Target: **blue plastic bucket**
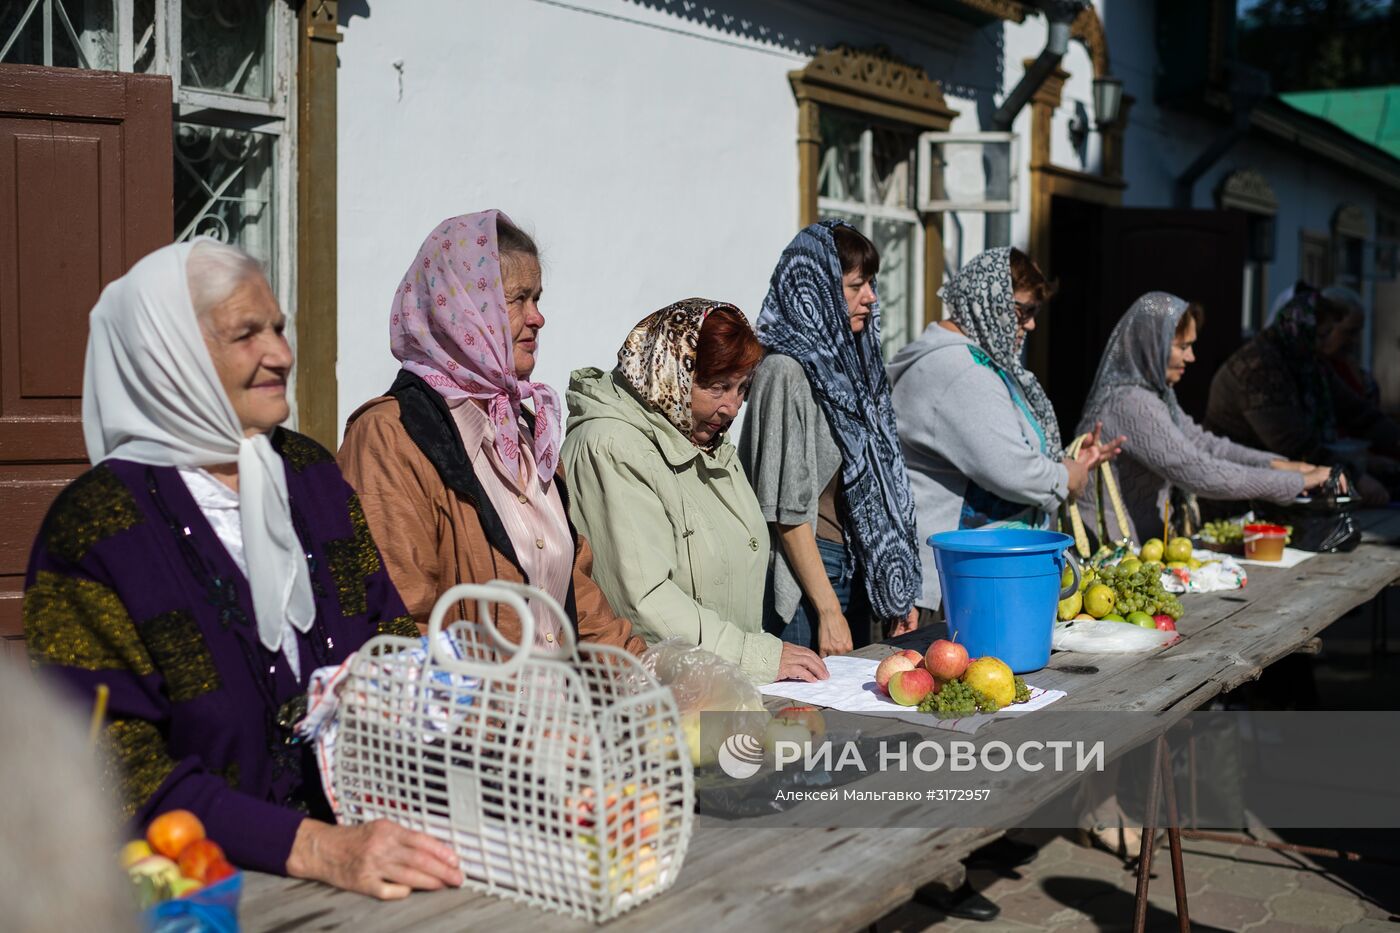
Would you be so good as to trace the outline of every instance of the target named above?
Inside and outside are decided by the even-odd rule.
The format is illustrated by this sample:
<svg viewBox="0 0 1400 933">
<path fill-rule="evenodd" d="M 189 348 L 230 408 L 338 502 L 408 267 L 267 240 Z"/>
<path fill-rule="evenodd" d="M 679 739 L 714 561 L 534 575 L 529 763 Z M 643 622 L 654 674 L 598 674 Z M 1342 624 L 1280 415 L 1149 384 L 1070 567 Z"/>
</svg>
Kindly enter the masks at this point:
<svg viewBox="0 0 1400 933">
<path fill-rule="evenodd" d="M 948 531 L 930 536 L 928 543 L 934 550 L 940 580 L 944 614 L 952 637 L 967 649 L 971 657 L 994 656 L 1006 662 L 1016 674 L 1042 669 L 1048 663 L 1058 602 L 1074 591 L 1060 586 L 1067 559 L 1074 565 L 1073 589 L 1079 585 L 1079 568 L 1067 550 L 1074 543 L 1069 535 L 1051 531 L 1016 529 Z"/>
</svg>

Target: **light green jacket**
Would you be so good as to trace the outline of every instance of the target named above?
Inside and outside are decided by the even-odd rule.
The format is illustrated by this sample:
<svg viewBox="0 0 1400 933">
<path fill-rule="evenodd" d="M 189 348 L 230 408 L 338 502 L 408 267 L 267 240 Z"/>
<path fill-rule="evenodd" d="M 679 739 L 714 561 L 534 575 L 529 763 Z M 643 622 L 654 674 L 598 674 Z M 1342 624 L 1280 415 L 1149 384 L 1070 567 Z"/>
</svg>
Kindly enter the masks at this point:
<svg viewBox="0 0 1400 933">
<path fill-rule="evenodd" d="M 567 396 L 569 421 L 561 456 L 570 488 L 570 511 L 573 522 L 591 543 L 594 554 L 593 576 L 617 614 L 627 619 L 649 643 L 676 636 L 737 664 L 757 684 L 776 679 L 781 651 L 780 639 L 762 630 L 764 588 L 770 549 L 768 528 L 732 444 L 726 438 L 713 454 L 703 452 L 660 414 L 645 407 L 621 379 L 594 367 L 573 372 Z"/>
</svg>

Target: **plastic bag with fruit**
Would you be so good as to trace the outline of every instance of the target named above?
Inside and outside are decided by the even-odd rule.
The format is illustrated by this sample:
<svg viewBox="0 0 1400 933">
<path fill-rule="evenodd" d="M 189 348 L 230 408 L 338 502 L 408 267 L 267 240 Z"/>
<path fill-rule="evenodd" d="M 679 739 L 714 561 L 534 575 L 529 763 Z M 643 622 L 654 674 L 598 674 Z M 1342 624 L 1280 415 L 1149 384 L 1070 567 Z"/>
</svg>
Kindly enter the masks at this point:
<svg viewBox="0 0 1400 933">
<path fill-rule="evenodd" d="M 720 712 L 730 713 L 733 728 L 712 730 L 721 743 L 726 736 L 743 732 L 760 738 L 767 718 L 759 692 L 737 665 L 723 659 L 709 651 L 686 643 L 677 637 L 657 642 L 640 657 L 641 666 L 662 685 L 670 688 L 681 716 L 681 728 L 690 752 L 692 764 L 698 766 L 714 763 L 718 752 L 717 742 L 701 742 L 701 713 Z"/>
<path fill-rule="evenodd" d="M 188 810 L 172 810 L 157 816 L 148 827 L 145 839 L 128 842 L 118 857 L 128 874 L 145 929 L 153 933 L 238 933 L 237 911 L 244 877 L 228 862 L 218 844 L 206 837 L 203 823 Z"/>
</svg>

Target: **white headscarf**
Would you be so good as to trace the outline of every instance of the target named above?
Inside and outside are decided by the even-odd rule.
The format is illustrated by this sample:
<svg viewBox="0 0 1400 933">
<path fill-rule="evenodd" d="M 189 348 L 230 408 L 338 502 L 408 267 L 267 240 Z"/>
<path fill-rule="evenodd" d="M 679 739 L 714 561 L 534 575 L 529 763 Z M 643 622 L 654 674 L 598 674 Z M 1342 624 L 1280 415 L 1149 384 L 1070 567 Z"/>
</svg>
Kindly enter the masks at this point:
<svg viewBox="0 0 1400 933">
<path fill-rule="evenodd" d="M 94 465 L 111 457 L 159 466 L 198 467 L 238 462 L 240 510 L 245 557 L 260 641 L 269 651 L 278 652 L 293 628 L 305 634 L 314 619 L 315 610 L 306 558 L 291 518 L 284 463 L 264 433 L 248 439 L 218 376 L 196 320 L 186 276 L 186 262 L 196 241 L 165 246 L 141 259 L 128 273 L 106 286 L 91 314 L 83 390 L 83 426 L 88 455 Z"/>
</svg>

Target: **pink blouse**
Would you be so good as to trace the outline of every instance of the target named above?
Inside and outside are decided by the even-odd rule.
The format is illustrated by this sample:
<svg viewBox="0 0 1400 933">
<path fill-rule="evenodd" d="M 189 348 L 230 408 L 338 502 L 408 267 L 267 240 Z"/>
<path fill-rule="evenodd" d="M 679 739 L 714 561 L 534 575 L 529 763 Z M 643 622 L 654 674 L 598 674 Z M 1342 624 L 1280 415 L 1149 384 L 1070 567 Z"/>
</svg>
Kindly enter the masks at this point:
<svg viewBox="0 0 1400 933">
<path fill-rule="evenodd" d="M 573 569 L 574 547 L 561 498 L 550 477 L 540 478 L 529 444 L 520 444 L 520 462 L 523 479 L 503 463 L 494 443 L 494 427 L 484 411 L 468 399 L 449 403 L 472 467 L 488 498 L 501 519 L 528 581 L 564 605 Z M 535 644 L 550 651 L 560 644 L 560 622 L 547 608 L 531 605 L 535 618 Z"/>
</svg>

